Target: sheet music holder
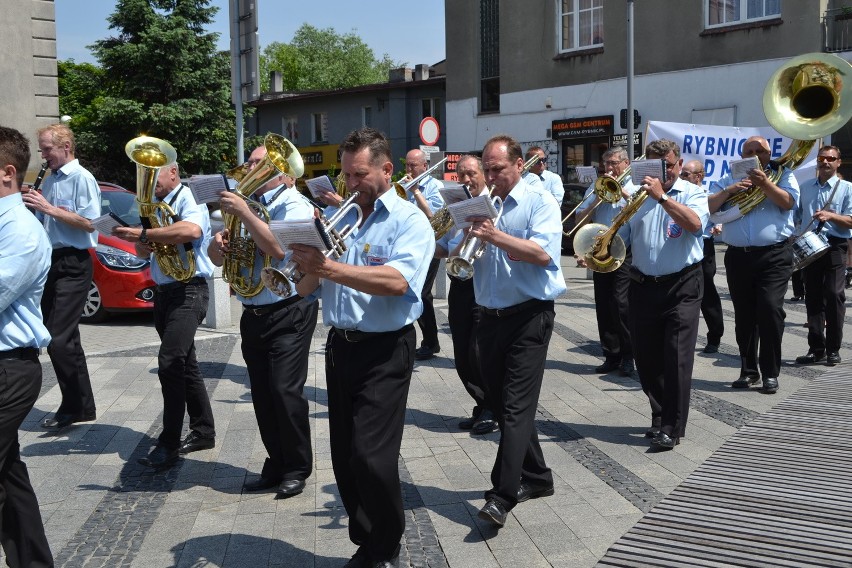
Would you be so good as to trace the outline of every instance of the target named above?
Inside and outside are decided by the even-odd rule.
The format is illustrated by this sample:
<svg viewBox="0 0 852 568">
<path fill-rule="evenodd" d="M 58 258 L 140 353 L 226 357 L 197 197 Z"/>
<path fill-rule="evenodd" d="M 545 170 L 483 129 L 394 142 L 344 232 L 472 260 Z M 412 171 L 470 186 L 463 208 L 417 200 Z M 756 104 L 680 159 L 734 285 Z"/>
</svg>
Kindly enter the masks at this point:
<svg viewBox="0 0 852 568">
<path fill-rule="evenodd" d="M 492 202 L 492 198 L 486 194 L 480 194 L 479 196 L 448 205 L 448 210 L 453 219 L 456 228 L 468 228 L 472 223 L 466 220 L 469 217 L 486 217 L 493 220 L 497 217 L 498 213 Z"/>
<path fill-rule="evenodd" d="M 328 175 L 323 175 L 315 178 L 305 180 L 305 184 L 313 197 L 318 198 L 325 193 L 336 193 L 336 189 Z"/>
<path fill-rule="evenodd" d="M 730 162 L 731 174 L 732 179 L 738 181 L 747 178 L 749 172 L 753 169 L 761 169 L 759 160 L 757 156 L 751 156 L 751 157 L 738 160 L 733 160 Z"/>
<path fill-rule="evenodd" d="M 594 182 L 598 177 L 598 173 L 597 169 L 593 166 L 576 166 L 576 171 L 578 178 L 578 182 L 585 184 L 590 184 Z"/>
<path fill-rule="evenodd" d="M 659 179 L 662 185 L 666 183 L 666 164 L 664 159 L 647 159 L 643 160 L 635 160 L 631 162 L 631 178 L 634 184 L 641 185 L 642 181 L 645 177 L 650 177 Z"/>
<path fill-rule="evenodd" d="M 228 179 L 225 174 L 210 174 L 208 175 L 194 175 L 187 180 L 186 184 L 192 192 L 196 202 L 199 204 L 204 204 L 219 201 L 221 192 L 226 191 L 231 191 Z"/>
<path fill-rule="evenodd" d="M 300 244 L 315 247 L 324 253 L 332 248 L 332 241 L 319 218 L 297 220 L 274 220 L 269 223 L 270 230 L 283 250 L 289 250 L 292 244 Z"/>
<path fill-rule="evenodd" d="M 101 233 L 107 235 L 112 235 L 112 230 L 116 227 L 125 227 L 130 225 L 122 220 L 119 216 L 112 212 L 110 212 L 95 219 L 91 220 L 91 222 L 94 228 Z"/>
<path fill-rule="evenodd" d="M 439 188 L 439 192 L 446 205 L 448 205 L 471 198 L 471 195 L 467 187 L 457 182 L 449 181 L 443 181 L 443 186 Z"/>
</svg>

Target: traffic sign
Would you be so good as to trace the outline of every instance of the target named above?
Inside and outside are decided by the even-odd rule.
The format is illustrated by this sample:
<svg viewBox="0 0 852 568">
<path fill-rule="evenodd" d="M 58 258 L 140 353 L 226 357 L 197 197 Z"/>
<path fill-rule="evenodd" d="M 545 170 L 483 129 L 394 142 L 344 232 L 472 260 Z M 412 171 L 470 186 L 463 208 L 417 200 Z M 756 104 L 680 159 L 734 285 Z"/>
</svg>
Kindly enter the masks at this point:
<svg viewBox="0 0 852 568">
<path fill-rule="evenodd" d="M 440 151 L 440 148 L 438 146 L 424 145 L 420 145 L 420 147 L 419 147 L 421 151 L 427 154 L 435 153 Z"/>
<path fill-rule="evenodd" d="M 426 117 L 421 122 L 419 126 L 419 135 L 423 144 L 427 146 L 434 146 L 438 141 L 440 134 L 440 128 L 436 119 L 432 117 Z"/>
</svg>

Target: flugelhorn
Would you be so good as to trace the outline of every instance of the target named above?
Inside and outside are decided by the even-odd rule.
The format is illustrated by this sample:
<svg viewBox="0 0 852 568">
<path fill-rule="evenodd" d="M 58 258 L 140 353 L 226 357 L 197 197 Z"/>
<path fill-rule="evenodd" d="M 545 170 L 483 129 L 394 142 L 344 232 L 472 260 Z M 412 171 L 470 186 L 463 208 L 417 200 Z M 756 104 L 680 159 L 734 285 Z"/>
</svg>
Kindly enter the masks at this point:
<svg viewBox="0 0 852 568">
<path fill-rule="evenodd" d="M 448 274 L 461 280 L 467 280 L 473 277 L 474 273 L 474 261 L 481 257 L 488 243 L 468 234 L 462 242 L 458 255 L 448 258 L 446 264 Z M 492 197 L 492 203 L 497 211 L 497 215 L 493 221 L 495 227 L 501 216 L 503 211 L 503 204 L 502 199 L 498 196 Z M 489 195 L 493 190 L 493 185 L 489 191 Z"/>
<path fill-rule="evenodd" d="M 356 191 L 340 204 L 340 208 L 329 218 L 323 216 L 319 219 L 330 245 L 324 255 L 336 259 L 340 258 L 347 249 L 345 241 L 361 223 L 363 219 L 363 213 L 356 201 L 360 193 Z M 261 280 L 266 288 L 276 295 L 283 297 L 289 297 L 292 292 L 291 280 L 295 283 L 299 282 L 304 275 L 298 271 L 298 265 L 291 259 L 282 270 L 269 267 L 263 268 L 261 272 Z M 356 220 L 353 224 L 349 224 L 339 227 L 351 211 L 355 211 Z"/>
<path fill-rule="evenodd" d="M 160 169 L 176 162 L 177 154 L 173 146 L 165 140 L 147 136 L 140 136 L 129 141 L 125 147 L 125 153 L 136 164 L 137 172 L 136 199 L 142 226 L 147 229 L 170 226 L 177 215 L 167 202 L 153 202 L 155 186 Z M 155 254 L 155 260 L 164 274 L 178 281 L 185 282 L 195 275 L 195 258 L 194 251 L 189 243 L 184 244 L 186 263 L 181 259 L 177 245 L 151 242 L 150 246 Z"/>
</svg>

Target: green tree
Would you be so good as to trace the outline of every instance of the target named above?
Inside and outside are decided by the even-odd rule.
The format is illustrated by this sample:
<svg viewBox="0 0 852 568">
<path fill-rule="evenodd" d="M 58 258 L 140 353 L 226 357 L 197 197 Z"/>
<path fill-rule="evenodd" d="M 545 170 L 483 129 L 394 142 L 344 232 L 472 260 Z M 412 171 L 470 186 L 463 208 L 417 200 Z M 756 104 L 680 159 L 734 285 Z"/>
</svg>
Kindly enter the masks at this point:
<svg viewBox="0 0 852 568">
<path fill-rule="evenodd" d="M 269 90 L 269 72 L 274 70 L 282 73 L 284 91 L 325 90 L 352 87 L 361 85 L 387 82 L 389 69 L 405 65 L 391 60 L 386 53 L 380 60 L 376 58 L 373 51 L 354 31 L 340 35 L 332 28 L 320 29 L 305 23 L 295 33 L 290 44 L 274 42 L 264 48 L 260 62 L 263 90 Z"/>
<path fill-rule="evenodd" d="M 135 179 L 135 169 L 124 153 L 124 146 L 132 138 L 144 134 L 165 139 L 176 148 L 183 174 L 221 172 L 234 160 L 235 132 L 235 112 L 230 99 L 230 59 L 228 53 L 215 50 L 218 34 L 204 32 L 219 8 L 209 6 L 209 0 L 118 0 L 114 12 L 108 19 L 113 36 L 96 42 L 91 48 L 101 67 L 101 73 L 84 74 L 70 64 L 66 65 L 76 82 L 66 81 L 66 90 L 60 90 L 61 104 L 78 105 L 71 122 L 77 136 L 81 159 L 101 179 L 132 185 Z M 81 94 L 91 85 L 82 79 L 97 76 L 97 93 L 93 96 Z"/>
</svg>

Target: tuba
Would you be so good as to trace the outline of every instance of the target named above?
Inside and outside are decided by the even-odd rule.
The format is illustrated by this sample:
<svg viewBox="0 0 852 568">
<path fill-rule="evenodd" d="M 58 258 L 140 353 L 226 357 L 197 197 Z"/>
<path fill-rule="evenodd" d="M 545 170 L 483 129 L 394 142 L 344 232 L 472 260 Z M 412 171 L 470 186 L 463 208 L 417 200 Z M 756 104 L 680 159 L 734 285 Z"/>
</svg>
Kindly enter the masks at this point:
<svg viewBox="0 0 852 568">
<path fill-rule="evenodd" d="M 360 225 L 363 219 L 363 213 L 356 201 L 360 193 L 356 191 L 348 196 L 340 205 L 339 209 L 329 218 L 323 216 L 315 221 L 322 225 L 323 236 L 328 246 L 324 256 L 339 259 L 347 249 L 345 241 Z M 282 271 L 268 266 L 263 268 L 260 275 L 263 285 L 273 293 L 279 296 L 286 298 L 292 294 L 291 280 L 297 284 L 303 276 L 298 270 L 297 264 L 291 259 Z M 351 211 L 355 211 L 357 218 L 354 224 L 338 227 Z"/>
<path fill-rule="evenodd" d="M 852 118 L 852 84 L 850 80 L 852 65 L 838 56 L 825 53 L 810 53 L 792 59 L 774 73 L 765 87 L 763 98 L 763 108 L 767 121 L 779 133 L 792 139 L 790 146 L 780 158 L 771 161 L 764 170 L 772 183 L 778 183 L 785 169 L 793 170 L 800 166 L 810 152 L 816 140 L 838 130 Z M 749 213 L 767 197 L 757 186 L 729 197 L 723 205 L 724 210 L 738 207 L 738 215 L 723 215 L 721 210 L 710 217 L 714 222 L 731 221 Z"/>
<path fill-rule="evenodd" d="M 177 219 L 177 215 L 167 203 L 153 201 L 155 187 L 160 169 L 176 162 L 177 156 L 176 151 L 172 145 L 164 140 L 147 136 L 140 136 L 129 141 L 125 147 L 125 153 L 136 164 L 137 172 L 136 199 L 142 226 L 147 229 L 169 226 Z M 176 244 L 152 243 L 150 245 L 155 254 L 155 259 L 164 274 L 178 281 L 185 282 L 195 275 L 195 256 L 191 246 L 185 246 L 186 254 L 186 265 L 181 258 Z"/>
<path fill-rule="evenodd" d="M 245 163 L 229 171 L 229 175 L 238 181 L 236 194 L 245 200 L 253 212 L 268 225 L 270 218 L 268 210 L 260 203 L 248 198 L 270 180 L 279 175 L 284 174 L 296 179 L 304 173 L 303 161 L 298 151 L 288 139 L 276 134 L 268 133 L 263 141 L 267 154 L 250 172 Z M 260 273 L 255 274 L 255 260 L 257 253 L 257 246 L 237 215 L 223 214 L 223 220 L 229 236 L 229 251 L 224 255 L 222 276 L 235 292 L 246 298 L 254 297 L 264 289 Z M 263 254 L 263 268 L 271 266 L 271 256 Z"/>
<path fill-rule="evenodd" d="M 487 243 L 476 237 L 473 237 L 468 234 L 461 243 L 461 247 L 458 255 L 448 258 L 446 264 L 448 274 L 461 280 L 468 280 L 473 277 L 475 271 L 473 264 L 476 259 L 480 258 L 486 249 Z M 493 205 L 497 211 L 497 215 L 493 222 L 495 227 L 501 216 L 503 211 L 503 204 L 502 200 L 499 196 L 495 196 L 492 200 Z M 493 186 L 489 192 L 493 191 Z"/>
</svg>

